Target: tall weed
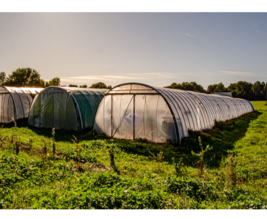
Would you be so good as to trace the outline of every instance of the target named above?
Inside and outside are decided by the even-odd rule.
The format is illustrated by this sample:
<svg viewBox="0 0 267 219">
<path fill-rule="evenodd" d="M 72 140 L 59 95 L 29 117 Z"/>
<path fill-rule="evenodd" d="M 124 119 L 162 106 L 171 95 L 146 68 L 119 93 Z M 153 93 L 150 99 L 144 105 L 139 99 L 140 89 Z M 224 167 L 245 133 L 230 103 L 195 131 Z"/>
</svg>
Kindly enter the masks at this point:
<svg viewBox="0 0 267 219">
<path fill-rule="evenodd" d="M 199 145 L 201 149 L 201 152 L 200 153 L 196 153 L 192 151 L 191 150 L 192 155 L 198 157 L 199 161 L 197 162 L 198 166 L 198 176 L 201 177 L 203 173 L 204 163 L 204 156 L 206 152 L 213 149 L 213 148 L 208 145 L 206 147 L 204 151 L 203 146 L 201 141 L 201 137 L 199 135 L 198 139 Z"/>
</svg>

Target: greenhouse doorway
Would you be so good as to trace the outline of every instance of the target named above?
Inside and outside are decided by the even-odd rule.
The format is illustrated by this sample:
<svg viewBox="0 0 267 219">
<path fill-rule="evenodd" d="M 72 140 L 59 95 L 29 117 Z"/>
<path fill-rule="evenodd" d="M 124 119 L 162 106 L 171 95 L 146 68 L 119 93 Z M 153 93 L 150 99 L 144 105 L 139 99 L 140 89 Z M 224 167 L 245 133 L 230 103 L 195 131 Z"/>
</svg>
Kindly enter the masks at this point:
<svg viewBox="0 0 267 219">
<path fill-rule="evenodd" d="M 134 95 L 112 95 L 111 98 L 111 136 L 116 138 L 133 139 L 134 139 Z"/>
<path fill-rule="evenodd" d="M 175 125 L 172 115 L 166 102 L 161 95 L 155 94 L 111 94 L 106 97 L 110 96 L 111 102 L 110 114 L 111 118 L 110 120 L 111 126 L 111 137 L 123 139 L 146 139 L 153 142 L 162 142 L 171 141 L 176 138 L 176 134 Z"/>
</svg>

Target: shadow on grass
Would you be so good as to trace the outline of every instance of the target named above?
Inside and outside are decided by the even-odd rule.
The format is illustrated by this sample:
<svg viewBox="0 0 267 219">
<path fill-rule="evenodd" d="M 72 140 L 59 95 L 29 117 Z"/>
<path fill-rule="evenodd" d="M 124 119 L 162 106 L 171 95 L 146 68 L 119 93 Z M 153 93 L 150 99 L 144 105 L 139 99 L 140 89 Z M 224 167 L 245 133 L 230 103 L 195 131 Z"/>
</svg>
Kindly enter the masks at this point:
<svg viewBox="0 0 267 219">
<path fill-rule="evenodd" d="M 76 138 L 81 139 L 89 133 L 91 129 L 85 129 L 81 131 L 67 130 L 56 130 L 55 141 L 58 142 L 56 141 L 72 142 L 73 136 L 73 134 Z M 19 128 L 26 128 L 26 127 L 38 135 L 40 135 L 44 136 L 48 138 L 52 137 L 52 128 L 38 128 L 28 125 L 28 120 L 26 119 L 21 119 L 16 121 L 18 129 Z M 12 122 L 7 124 L 0 124 L 5 126 L 3 127 L 5 128 L 10 128 L 14 127 L 14 123 Z"/>
<path fill-rule="evenodd" d="M 167 143 L 165 144 L 157 144 L 153 143 L 145 142 L 145 140 L 132 140 L 134 141 L 119 139 L 106 140 L 112 142 L 118 145 L 118 146 L 122 146 L 122 150 L 128 153 L 137 154 L 150 157 L 152 152 L 156 156 L 161 150 L 163 153 L 164 161 L 172 163 L 172 157 L 178 158 L 182 157 L 185 165 L 189 166 L 196 167 L 197 158 L 191 154 L 191 150 L 198 154 L 200 152 L 200 148 L 198 142 L 198 136 L 201 136 L 202 143 L 204 148 L 208 145 L 212 146 L 214 148 L 205 154 L 205 162 L 208 166 L 212 168 L 216 167 L 220 165 L 222 159 L 232 152 L 235 142 L 244 137 L 246 133 L 249 126 L 250 122 L 258 118 L 262 113 L 255 111 L 255 112 L 244 115 L 236 119 L 224 122 L 217 122 L 213 129 L 205 130 L 202 132 L 197 132 L 189 131 L 189 138 L 183 139 L 182 144 L 177 146 L 172 145 Z"/>
<path fill-rule="evenodd" d="M 217 122 L 214 128 L 209 130 L 205 130 L 202 132 L 195 132 L 189 131 L 189 138 L 183 139 L 182 144 L 177 146 L 168 143 L 162 144 L 151 143 L 146 141 L 145 139 L 135 140 L 113 139 L 104 135 L 97 135 L 93 132 L 89 132 L 89 129 L 80 131 L 56 130 L 55 142 L 60 141 L 71 142 L 72 136 L 75 135 L 78 140 L 88 140 L 105 139 L 109 143 L 113 143 L 122 149 L 126 153 L 145 156 L 152 157 L 151 153 L 156 155 L 163 151 L 164 161 L 171 163 L 173 157 L 180 159 L 182 157 L 185 165 L 194 167 L 196 166 L 197 158 L 191 154 L 191 150 L 198 154 L 200 150 L 197 139 L 200 135 L 204 149 L 208 144 L 214 149 L 205 153 L 205 162 L 211 168 L 219 166 L 222 159 L 232 152 L 235 142 L 244 137 L 247 131 L 250 122 L 258 118 L 262 113 L 256 111 L 245 115 L 233 120 L 224 122 Z M 49 138 L 52 137 L 50 128 L 37 128 L 27 125 L 27 119 L 17 120 L 17 127 L 27 127 L 38 135 L 43 135 Z M 9 128 L 14 127 L 14 123 L 4 125 L 5 128 Z"/>
</svg>

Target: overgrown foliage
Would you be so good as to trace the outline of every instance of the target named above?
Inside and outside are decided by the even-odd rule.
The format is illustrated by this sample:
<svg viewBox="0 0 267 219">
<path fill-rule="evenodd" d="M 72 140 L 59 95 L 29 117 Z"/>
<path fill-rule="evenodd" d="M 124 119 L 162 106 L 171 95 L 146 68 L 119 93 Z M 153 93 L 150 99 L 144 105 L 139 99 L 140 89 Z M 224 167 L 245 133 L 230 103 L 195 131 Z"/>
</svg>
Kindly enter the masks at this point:
<svg viewBox="0 0 267 219">
<path fill-rule="evenodd" d="M 25 121 L 18 121 L 15 129 L 13 124 L 4 125 L 0 130 L 0 208 L 7 209 L 94 209 L 235 209 L 266 209 L 267 197 L 266 184 L 267 170 L 266 166 L 267 144 L 267 108 L 263 102 L 254 102 L 254 107 L 259 111 L 241 117 L 233 121 L 221 122 L 216 122 L 216 126 L 211 130 L 205 130 L 201 132 L 190 132 L 190 138 L 183 140 L 183 144 L 177 147 L 170 144 L 155 144 L 142 140 L 133 140 L 113 139 L 103 135 L 95 135 L 94 131 L 89 134 L 58 130 L 55 135 L 50 129 L 38 129 L 25 127 Z M 202 158 L 205 168 L 200 179 L 197 162 Z M 14 142 L 16 138 L 20 145 L 20 150 L 17 156 L 14 148 Z M 53 156 L 53 145 L 50 138 L 54 139 L 56 146 L 55 156 Z M 207 150 L 207 145 L 212 145 L 213 150 Z M 119 174 L 113 169 L 112 164 L 119 170 Z M 193 156 L 192 151 L 202 156 Z"/>
</svg>

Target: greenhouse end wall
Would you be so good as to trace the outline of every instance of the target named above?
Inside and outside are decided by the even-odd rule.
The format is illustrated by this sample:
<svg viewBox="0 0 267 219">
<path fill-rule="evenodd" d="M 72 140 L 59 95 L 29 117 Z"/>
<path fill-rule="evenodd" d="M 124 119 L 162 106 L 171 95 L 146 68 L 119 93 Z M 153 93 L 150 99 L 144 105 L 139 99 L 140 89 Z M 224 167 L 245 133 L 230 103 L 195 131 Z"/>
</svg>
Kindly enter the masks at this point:
<svg viewBox="0 0 267 219">
<path fill-rule="evenodd" d="M 148 94 L 144 95 L 140 94 L 129 94 L 125 95 L 108 95 L 104 97 L 99 106 L 95 120 L 94 129 L 99 133 L 105 133 L 110 136 L 117 138 L 128 139 L 134 139 L 145 138 L 153 142 L 162 143 L 168 141 L 177 141 L 177 136 L 175 130 L 175 126 L 172 115 L 168 106 L 162 96 Z"/>
<path fill-rule="evenodd" d="M 168 141 L 181 143 L 181 139 L 188 136 L 188 130 L 201 131 L 205 129 L 210 129 L 215 125 L 215 121 L 224 121 L 236 118 L 246 113 L 252 112 L 254 110 L 250 102 L 246 100 L 224 96 L 200 93 L 191 91 L 154 87 L 137 83 L 129 83 L 116 86 L 107 93 L 100 103 L 95 119 L 94 128 L 98 133 L 104 133 L 111 137 L 129 139 L 145 138 L 150 141 L 158 143 L 168 142 Z"/>
<path fill-rule="evenodd" d="M 32 105 L 28 121 L 28 124 L 37 127 L 51 128 L 55 127 L 56 129 L 77 130 L 79 129 L 78 119 L 77 118 L 77 114 L 73 99 L 69 93 L 65 92 L 59 93 L 43 93 L 40 95 L 36 96 Z"/>
<path fill-rule="evenodd" d="M 31 108 L 29 117 L 28 124 L 37 127 L 53 128 L 54 126 L 56 129 L 75 130 L 79 130 L 87 128 L 92 128 L 93 126 L 94 119 L 97 108 L 107 89 L 74 88 L 62 87 L 48 87 L 41 92 L 34 100 Z"/>
<path fill-rule="evenodd" d="M 42 90 L 41 88 L 37 88 L 11 87 L 0 86 L 0 123 L 8 123 L 13 121 L 13 119 L 17 120 L 19 119 L 28 118 L 29 113 L 31 104 L 32 102 L 32 96 L 36 94 L 37 92 Z"/>
</svg>

